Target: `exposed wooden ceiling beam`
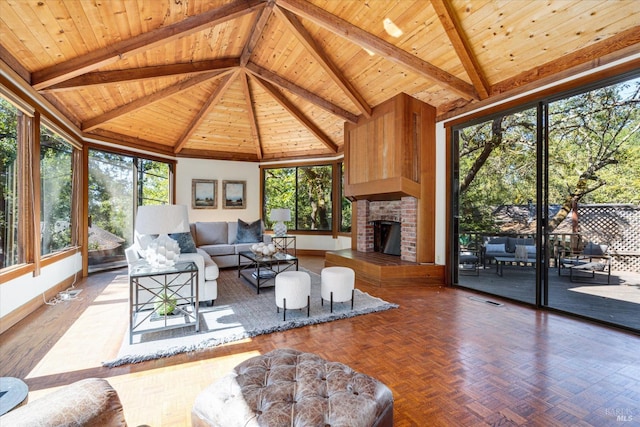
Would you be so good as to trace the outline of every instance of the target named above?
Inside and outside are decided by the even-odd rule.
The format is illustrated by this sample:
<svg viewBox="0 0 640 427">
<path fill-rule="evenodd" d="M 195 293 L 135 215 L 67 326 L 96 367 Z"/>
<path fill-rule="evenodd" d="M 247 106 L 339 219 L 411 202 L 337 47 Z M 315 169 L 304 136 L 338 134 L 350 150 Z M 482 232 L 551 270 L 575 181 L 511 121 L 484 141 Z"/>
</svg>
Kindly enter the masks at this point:
<svg viewBox="0 0 640 427">
<path fill-rule="evenodd" d="M 240 75 L 245 100 L 247 107 L 248 118 L 251 130 L 252 138 L 256 147 L 256 154 L 258 159 L 263 159 L 263 154 L 262 143 L 260 139 L 260 134 L 258 128 L 254 106 L 248 82 L 248 77 L 245 70 L 243 71 L 241 77 Z"/>
<path fill-rule="evenodd" d="M 342 72 L 329 58 L 313 38 L 297 17 L 289 11 L 276 7 L 276 14 L 288 27 L 294 34 L 306 49 L 314 58 L 330 77 L 342 90 L 366 118 L 370 118 L 372 110 L 364 98 L 344 76 Z"/>
<path fill-rule="evenodd" d="M 261 77 L 254 76 L 254 80 L 284 108 L 328 148 L 335 154 L 338 150 L 337 145 L 317 126 L 311 121 L 292 103 L 269 82 L 260 78 Z"/>
<path fill-rule="evenodd" d="M 254 75 L 272 83 L 305 99 L 315 105 L 349 122 L 356 123 L 359 118 L 354 114 L 349 112 L 334 104 L 333 104 L 326 100 L 270 71 L 251 62 L 247 64 L 246 69 Z"/>
<path fill-rule="evenodd" d="M 538 81 L 542 84 L 546 78 L 553 76 L 552 80 L 558 80 L 563 77 L 563 73 L 567 77 L 576 73 L 575 67 L 580 67 L 585 71 L 605 64 L 603 58 L 614 55 L 618 51 L 624 51 L 622 57 L 634 55 L 640 53 L 640 25 L 611 37 L 573 52 L 558 59 L 526 71 L 497 83 L 492 87 L 491 96 L 495 96 L 505 92 L 512 91 L 516 88 Z"/>
<path fill-rule="evenodd" d="M 97 129 L 90 133 L 84 133 L 83 136 L 88 139 L 97 139 L 103 142 L 119 145 L 136 150 L 143 150 L 170 157 L 173 157 L 173 147 L 156 142 L 142 139 L 123 134 L 102 129 Z"/>
<path fill-rule="evenodd" d="M 31 82 L 31 73 L 0 43 L 0 59 L 5 63 L 18 75 L 25 81 L 30 84 Z"/>
<path fill-rule="evenodd" d="M 380 55 L 387 60 L 394 62 L 408 68 L 424 77 L 447 87 L 468 98 L 479 99 L 479 95 L 472 85 L 393 45 L 330 13 L 321 8 L 302 0 L 278 0 L 278 5 L 334 33 L 355 44 L 368 49 Z"/>
<path fill-rule="evenodd" d="M 174 153 L 179 153 L 204 119 L 218 102 L 231 84 L 240 71 L 236 69 L 236 71 L 227 75 L 220 83 L 213 93 L 208 99 L 198 113 L 194 117 L 187 127 L 182 135 L 178 140 L 174 148 Z"/>
<path fill-rule="evenodd" d="M 222 58 L 217 59 L 194 62 L 171 64 L 139 68 L 88 73 L 45 88 L 43 91 L 75 90 L 79 87 L 126 82 L 152 78 L 167 77 L 185 74 L 194 74 L 215 71 L 225 71 L 238 66 L 240 62 L 238 58 Z"/>
<path fill-rule="evenodd" d="M 476 57 L 473 53 L 470 45 L 453 7 L 448 0 L 430 0 L 451 42 L 454 49 L 455 50 L 481 99 L 485 99 L 489 96 L 490 90 L 490 85 Z"/>
<path fill-rule="evenodd" d="M 625 59 L 638 53 L 637 46 L 620 50 L 600 58 L 595 61 L 578 65 L 562 72 L 558 75 L 552 75 L 492 96 L 487 99 L 466 105 L 447 112 L 437 113 L 436 121 L 447 121 L 446 127 L 458 125 L 481 115 L 485 115 L 500 111 L 504 111 L 541 100 L 562 93 L 613 77 L 637 72 L 640 68 L 640 57 L 627 60 L 610 68 L 605 68 L 592 73 L 586 73 L 579 77 L 559 82 L 568 77 L 575 76 L 603 65 Z"/>
<path fill-rule="evenodd" d="M 146 97 L 139 98 L 129 103 L 114 109 L 94 118 L 83 122 L 81 127 L 83 131 L 90 131 L 98 127 L 104 123 L 130 113 L 138 109 L 145 107 L 181 92 L 189 89 L 194 86 L 216 77 L 229 73 L 229 71 L 215 71 L 205 74 L 200 74 L 152 94 Z"/>
<path fill-rule="evenodd" d="M 41 90 L 47 87 L 72 78 L 168 42 L 253 12 L 265 5 L 264 0 L 235 0 L 233 2 L 211 10 L 198 15 L 188 17 L 182 21 L 135 36 L 117 43 L 33 73 L 32 78 L 32 85 L 37 90 Z"/>
<path fill-rule="evenodd" d="M 200 158 L 210 160 L 214 159 L 217 160 L 242 161 L 251 162 L 258 162 L 259 160 L 252 153 L 234 152 L 230 152 L 214 150 L 186 148 L 174 155 L 178 157 L 193 158 Z"/>
<path fill-rule="evenodd" d="M 268 21 L 272 14 L 274 5 L 273 0 L 269 0 L 268 4 L 259 12 L 257 18 L 256 16 L 255 24 L 248 40 L 243 49 L 243 51 L 240 57 L 240 63 L 243 68 L 248 63 Z"/>
</svg>

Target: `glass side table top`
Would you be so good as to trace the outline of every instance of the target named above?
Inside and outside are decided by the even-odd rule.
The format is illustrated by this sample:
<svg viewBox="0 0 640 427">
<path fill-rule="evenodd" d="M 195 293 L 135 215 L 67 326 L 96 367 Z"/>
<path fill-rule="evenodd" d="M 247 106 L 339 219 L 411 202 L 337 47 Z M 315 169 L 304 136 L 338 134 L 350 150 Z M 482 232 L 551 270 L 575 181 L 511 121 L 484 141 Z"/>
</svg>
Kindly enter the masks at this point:
<svg viewBox="0 0 640 427">
<path fill-rule="evenodd" d="M 132 277 L 140 277 L 163 274 L 176 273 L 180 273 L 197 271 L 197 267 L 195 263 L 191 261 L 182 261 L 176 262 L 172 267 L 152 267 L 146 260 L 142 259 L 130 266 L 129 271 L 129 275 Z"/>
</svg>

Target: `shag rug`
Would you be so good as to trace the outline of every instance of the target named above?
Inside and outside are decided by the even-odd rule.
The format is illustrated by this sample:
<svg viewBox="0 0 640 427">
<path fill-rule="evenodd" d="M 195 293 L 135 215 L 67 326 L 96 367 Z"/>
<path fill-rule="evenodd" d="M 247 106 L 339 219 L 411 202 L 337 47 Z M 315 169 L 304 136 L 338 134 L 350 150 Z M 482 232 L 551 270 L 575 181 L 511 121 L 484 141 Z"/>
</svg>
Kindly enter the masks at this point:
<svg viewBox="0 0 640 427">
<path fill-rule="evenodd" d="M 193 323 L 187 323 L 185 327 L 150 333 L 135 334 L 133 344 L 129 344 L 129 331 L 128 326 L 117 359 L 103 362 L 103 366 L 112 367 L 170 356 L 181 353 L 196 351 L 260 335 L 392 309 L 398 306 L 356 289 L 352 311 L 350 302 L 334 303 L 331 314 L 328 300 L 321 306 L 320 289 L 320 275 L 301 268 L 311 275 L 311 300 L 310 317 L 307 317 L 307 310 L 287 310 L 286 321 L 282 320 L 283 316 L 282 309 L 279 314 L 275 304 L 274 287 L 261 288 L 260 294 L 256 294 L 256 288 L 237 276 L 237 270 L 221 270 L 218 282 L 218 298 L 212 307 L 201 306 L 199 311 L 200 323 L 200 333 L 195 333 Z"/>
</svg>

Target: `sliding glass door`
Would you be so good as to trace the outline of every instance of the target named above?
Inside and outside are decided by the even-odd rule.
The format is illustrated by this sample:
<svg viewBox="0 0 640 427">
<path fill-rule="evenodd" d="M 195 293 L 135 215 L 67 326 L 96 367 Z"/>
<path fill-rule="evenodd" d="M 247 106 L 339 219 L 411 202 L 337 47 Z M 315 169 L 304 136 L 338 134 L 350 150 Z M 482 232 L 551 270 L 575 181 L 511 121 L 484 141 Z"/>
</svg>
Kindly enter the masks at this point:
<svg viewBox="0 0 640 427">
<path fill-rule="evenodd" d="M 564 311 L 640 331 L 640 234 L 640 79 L 636 76 L 605 85 L 541 100 L 533 107 L 525 107 L 461 125 L 453 130 L 453 148 L 454 218 L 453 241 L 455 265 L 452 270 L 455 284 L 482 292 Z"/>
<path fill-rule="evenodd" d="M 554 256 L 546 296 L 546 304 L 551 307 L 595 319 L 640 330 L 640 78 L 625 81 L 550 101 L 548 105 L 549 134 L 548 138 L 549 160 L 547 165 L 549 178 L 548 197 L 552 212 L 548 225 L 549 240 Z"/>
<path fill-rule="evenodd" d="M 463 127 L 455 133 L 458 149 L 457 170 L 459 182 L 458 191 L 456 252 L 458 268 L 454 270 L 459 285 L 520 301 L 535 303 L 536 293 L 536 212 L 537 116 L 535 107 L 500 115 Z"/>
<path fill-rule="evenodd" d="M 161 204 L 170 203 L 172 165 L 169 163 L 93 149 L 89 153 L 89 198 L 88 202 L 90 218 L 88 234 L 89 244 L 89 272 L 110 268 L 114 268 L 126 265 L 124 250 L 133 243 L 134 214 L 138 205 Z"/>
</svg>

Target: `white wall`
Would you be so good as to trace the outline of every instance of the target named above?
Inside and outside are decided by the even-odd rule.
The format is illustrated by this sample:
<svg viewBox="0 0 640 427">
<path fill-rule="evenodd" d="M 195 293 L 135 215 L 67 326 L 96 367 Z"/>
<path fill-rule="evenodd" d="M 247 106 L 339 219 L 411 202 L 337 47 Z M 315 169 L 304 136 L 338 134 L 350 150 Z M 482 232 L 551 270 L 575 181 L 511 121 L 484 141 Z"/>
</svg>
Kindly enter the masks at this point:
<svg viewBox="0 0 640 427">
<path fill-rule="evenodd" d="M 258 163 L 252 162 L 247 162 L 178 158 L 176 177 L 176 203 L 188 205 L 190 222 L 205 221 L 234 221 L 239 218 L 247 222 L 254 221 L 260 218 L 261 211 L 260 188 L 260 172 Z M 217 209 L 191 209 L 192 179 L 198 179 L 217 180 L 216 196 L 217 200 Z M 246 181 L 246 209 L 222 209 L 222 180 L 237 180 Z"/>
<path fill-rule="evenodd" d="M 296 243 L 297 249 L 316 250 L 328 250 L 330 251 L 351 248 L 351 237 L 340 236 L 336 239 L 334 239 L 330 236 L 299 235 L 298 235 L 296 239 Z M 294 235 L 296 233 L 289 233 Z"/>
<path fill-rule="evenodd" d="M 35 277 L 31 274 L 24 275 L 4 283 L 0 287 L 0 318 L 17 309 L 28 302 L 37 297 L 42 298 L 43 293 L 75 274 L 78 280 L 82 277 L 82 256 L 78 253 L 73 256 L 65 258 L 55 263 L 42 268 L 39 276 Z"/>
</svg>

